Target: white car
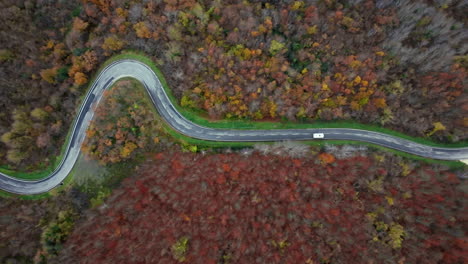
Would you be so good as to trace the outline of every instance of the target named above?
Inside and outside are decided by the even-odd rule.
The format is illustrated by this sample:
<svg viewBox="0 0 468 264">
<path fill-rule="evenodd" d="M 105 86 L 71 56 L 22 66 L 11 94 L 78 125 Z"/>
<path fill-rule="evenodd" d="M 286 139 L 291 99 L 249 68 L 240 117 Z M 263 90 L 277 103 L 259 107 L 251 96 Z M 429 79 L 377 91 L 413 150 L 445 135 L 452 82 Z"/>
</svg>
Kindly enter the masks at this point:
<svg viewBox="0 0 468 264">
<path fill-rule="evenodd" d="M 324 138 L 324 133 L 313 133 L 313 138 L 315 139 Z"/>
</svg>

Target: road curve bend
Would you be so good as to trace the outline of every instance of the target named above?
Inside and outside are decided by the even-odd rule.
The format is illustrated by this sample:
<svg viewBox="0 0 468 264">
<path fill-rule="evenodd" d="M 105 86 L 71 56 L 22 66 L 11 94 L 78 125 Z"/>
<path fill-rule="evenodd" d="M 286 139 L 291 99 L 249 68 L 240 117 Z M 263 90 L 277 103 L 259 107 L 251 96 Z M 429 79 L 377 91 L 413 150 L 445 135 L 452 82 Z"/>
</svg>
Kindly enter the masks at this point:
<svg viewBox="0 0 468 264">
<path fill-rule="evenodd" d="M 50 190 L 61 183 L 71 171 L 79 155 L 81 146 L 86 134 L 85 133 L 94 114 L 93 105 L 98 104 L 103 96 L 103 92 L 119 79 L 126 77 L 131 77 L 140 81 L 146 89 L 154 105 L 162 117 L 173 129 L 187 136 L 199 139 L 211 141 L 250 142 L 296 140 L 313 140 L 313 133 L 323 133 L 324 139 L 347 140 L 366 142 L 429 158 L 444 160 L 468 160 L 468 147 L 458 148 L 448 148 L 428 146 L 397 137 L 377 132 L 345 128 L 301 129 L 255 130 L 239 130 L 217 129 L 200 126 L 188 120 L 179 113 L 171 102 L 156 74 L 145 64 L 137 60 L 123 59 L 112 63 L 102 70 L 90 88 L 81 106 L 78 114 L 73 124 L 70 139 L 67 144 L 64 156 L 57 168 L 48 176 L 39 180 L 22 180 L 0 173 L 0 189 L 13 193 L 22 194 L 39 194 Z"/>
</svg>

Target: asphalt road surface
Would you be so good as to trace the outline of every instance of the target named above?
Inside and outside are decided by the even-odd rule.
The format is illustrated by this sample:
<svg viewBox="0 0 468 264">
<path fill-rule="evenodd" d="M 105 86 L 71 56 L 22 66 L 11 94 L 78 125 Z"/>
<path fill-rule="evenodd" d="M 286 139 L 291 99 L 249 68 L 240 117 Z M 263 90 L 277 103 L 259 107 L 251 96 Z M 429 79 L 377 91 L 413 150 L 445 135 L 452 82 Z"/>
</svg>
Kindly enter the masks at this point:
<svg viewBox="0 0 468 264">
<path fill-rule="evenodd" d="M 324 133 L 324 139 L 362 141 L 433 159 L 448 160 L 461 160 L 468 159 L 468 147 L 458 148 L 443 148 L 424 145 L 397 137 L 381 133 L 363 130 L 343 128 L 304 129 L 252 130 L 218 129 L 203 127 L 193 123 L 182 116 L 171 103 L 158 78 L 149 66 L 135 60 L 120 60 L 109 65 L 99 74 L 88 93 L 72 126 L 71 139 L 68 144 L 63 159 L 57 168 L 48 176 L 40 180 L 22 180 L 0 173 L 0 189 L 13 193 L 22 194 L 36 194 L 46 192 L 60 184 L 71 171 L 80 153 L 80 148 L 85 136 L 87 128 L 94 114 L 92 106 L 96 104 L 101 100 L 104 90 L 111 86 L 116 81 L 124 77 L 132 77 L 143 83 L 155 106 L 160 114 L 172 128 L 190 137 L 212 141 L 251 142 L 297 140 L 313 140 L 313 133 Z"/>
</svg>

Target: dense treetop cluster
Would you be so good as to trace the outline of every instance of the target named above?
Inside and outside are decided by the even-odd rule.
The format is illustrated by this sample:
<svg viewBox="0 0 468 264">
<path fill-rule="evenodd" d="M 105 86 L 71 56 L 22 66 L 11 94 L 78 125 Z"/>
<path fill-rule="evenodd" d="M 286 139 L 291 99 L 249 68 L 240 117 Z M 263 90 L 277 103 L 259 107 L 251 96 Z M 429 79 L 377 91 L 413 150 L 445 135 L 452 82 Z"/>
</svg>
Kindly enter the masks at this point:
<svg viewBox="0 0 468 264">
<path fill-rule="evenodd" d="M 0 91 L 0 164 L 34 170 L 52 162 L 46 158 L 58 153 L 86 86 L 101 63 L 110 56 L 129 49 L 143 52 L 159 64 L 171 88 L 183 107 L 206 111 L 207 117 L 214 119 L 227 118 L 261 120 L 287 120 L 309 122 L 316 120 L 353 120 L 363 123 L 382 125 L 415 136 L 430 137 L 435 140 L 450 142 L 466 141 L 468 124 L 466 88 L 467 46 L 463 38 L 466 20 L 462 11 L 467 9 L 457 0 L 444 5 L 431 1 L 346 1 L 340 0 L 306 1 L 174 0 L 140 1 L 102 0 L 66 1 L 27 1 L 21 2 L 4 0 L 0 2 L 1 13 L 0 79 L 3 87 Z"/>
<path fill-rule="evenodd" d="M 95 111 L 95 116 L 87 131 L 87 136 L 83 144 L 82 150 L 89 156 L 99 161 L 103 164 L 119 162 L 134 157 L 137 149 L 143 149 L 149 144 L 159 142 L 157 127 L 154 114 L 151 110 L 152 106 L 145 99 L 146 93 L 143 86 L 137 81 L 132 79 L 127 79 L 119 81 L 106 91 L 103 100 L 97 107 Z"/>
<path fill-rule="evenodd" d="M 463 199 L 466 182 L 460 181 L 455 174 L 442 168 L 422 166 L 395 157 L 377 154 L 365 156 L 359 154 L 341 160 L 325 153 L 317 155 L 309 154 L 304 158 L 294 158 L 257 152 L 241 155 L 237 153 L 200 155 L 168 149 L 149 158 L 135 176 L 124 181 L 121 188 L 115 190 L 102 207 L 87 214 L 87 221 L 78 224 L 54 263 L 106 263 L 127 262 L 192 263 L 443 263 L 466 263 L 466 203 Z"/>
</svg>

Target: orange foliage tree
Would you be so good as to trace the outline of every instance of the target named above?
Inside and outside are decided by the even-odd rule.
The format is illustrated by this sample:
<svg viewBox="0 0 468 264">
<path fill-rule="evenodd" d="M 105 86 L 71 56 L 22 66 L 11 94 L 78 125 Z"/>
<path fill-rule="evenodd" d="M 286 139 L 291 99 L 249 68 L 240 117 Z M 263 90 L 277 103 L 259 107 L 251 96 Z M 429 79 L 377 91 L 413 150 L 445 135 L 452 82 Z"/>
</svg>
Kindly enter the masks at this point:
<svg viewBox="0 0 468 264">
<path fill-rule="evenodd" d="M 87 77 L 84 73 L 80 72 L 76 72 L 74 75 L 74 83 L 77 85 L 82 85 L 87 83 L 88 81 Z"/>
<path fill-rule="evenodd" d="M 77 30 L 78 31 L 83 31 L 88 27 L 89 23 L 84 21 L 83 20 L 79 18 L 75 18 L 73 22 L 73 29 Z"/>
<path fill-rule="evenodd" d="M 329 164 L 334 162 L 335 161 L 335 157 L 331 154 L 327 153 L 321 153 L 320 155 L 319 153 L 319 157 L 318 155 L 320 161 L 324 164 Z"/>
</svg>

